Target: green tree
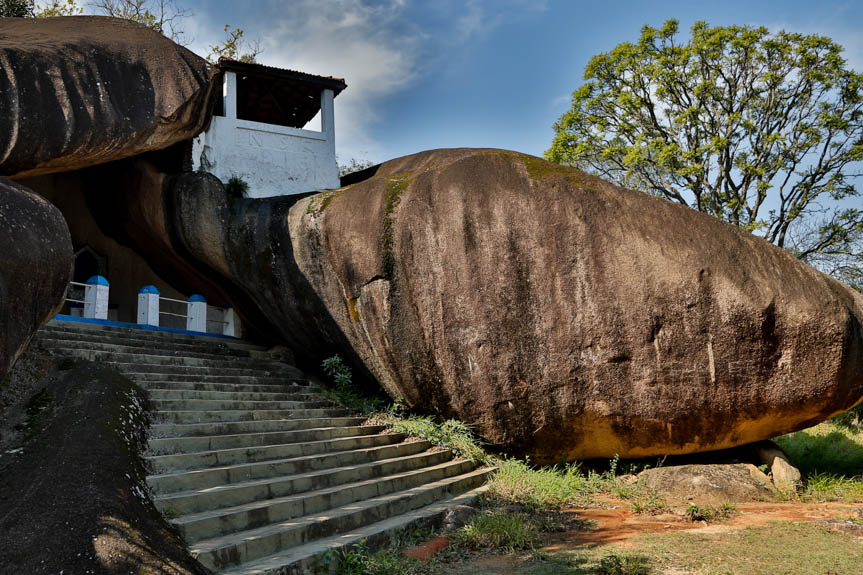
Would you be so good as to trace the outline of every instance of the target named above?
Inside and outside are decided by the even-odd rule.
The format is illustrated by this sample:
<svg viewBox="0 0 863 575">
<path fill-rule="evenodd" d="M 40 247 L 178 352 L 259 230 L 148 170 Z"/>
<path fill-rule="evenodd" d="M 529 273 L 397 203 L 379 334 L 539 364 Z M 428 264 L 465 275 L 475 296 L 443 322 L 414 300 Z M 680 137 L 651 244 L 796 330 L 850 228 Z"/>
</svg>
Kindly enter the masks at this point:
<svg viewBox="0 0 863 575">
<path fill-rule="evenodd" d="M 690 39 L 679 39 L 677 20 L 668 20 L 662 28 L 644 27 L 637 43 L 626 42 L 592 58 L 585 69 L 585 83 L 573 93 L 571 109 L 554 124 L 555 136 L 546 159 L 583 168 L 621 185 L 654 194 L 726 220 L 795 253 L 799 258 L 852 283 L 861 279 L 860 265 L 863 260 L 863 210 L 838 201 L 860 195 L 855 185 L 863 158 L 863 76 L 847 67 L 840 46 L 827 37 L 784 32 L 770 34 L 766 28 L 745 26 L 712 27 L 701 21 L 692 26 Z"/>
<path fill-rule="evenodd" d="M 32 17 L 34 13 L 34 0 L 0 0 L 0 17 Z"/>
<path fill-rule="evenodd" d="M 211 45 L 207 60 L 212 63 L 218 62 L 219 58 L 223 57 L 248 63 L 256 63 L 258 55 L 263 51 L 257 40 L 247 46 L 244 36 L 244 32 L 242 29 L 225 24 L 224 29 L 225 37 L 223 42 L 219 45 Z"/>
<path fill-rule="evenodd" d="M 33 16 L 41 18 L 79 15 L 83 13 L 83 8 L 79 7 L 75 0 L 52 0 L 39 5 L 35 8 Z"/>
</svg>

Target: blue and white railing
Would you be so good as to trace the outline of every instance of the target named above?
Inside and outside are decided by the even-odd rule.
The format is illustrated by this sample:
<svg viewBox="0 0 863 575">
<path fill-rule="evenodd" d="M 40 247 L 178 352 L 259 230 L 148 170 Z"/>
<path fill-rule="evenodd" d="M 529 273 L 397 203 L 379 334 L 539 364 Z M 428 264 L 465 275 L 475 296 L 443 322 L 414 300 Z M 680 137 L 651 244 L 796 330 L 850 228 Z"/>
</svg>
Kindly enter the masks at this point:
<svg viewBox="0 0 863 575">
<path fill-rule="evenodd" d="M 162 316 L 169 318 L 182 318 L 185 322 L 185 329 L 192 332 L 211 333 L 217 333 L 234 337 L 238 336 L 238 322 L 232 308 L 220 308 L 213 306 L 208 306 L 203 296 L 195 294 L 184 300 L 162 297 L 155 286 L 150 285 L 142 287 L 138 294 L 137 324 L 156 326 L 163 325 Z M 169 311 L 164 308 L 164 303 L 175 310 L 179 307 L 182 311 Z M 208 323 L 217 325 L 216 329 L 208 330 Z M 208 319 L 208 313 L 217 316 L 218 319 Z"/>
<path fill-rule="evenodd" d="M 83 313 L 82 317 L 86 318 L 107 320 L 108 314 L 108 305 L 109 283 L 103 276 L 96 275 L 88 279 L 86 283 L 75 282 L 71 282 L 66 294 L 65 301 L 70 303 L 83 304 Z M 83 299 L 77 299 L 79 294 L 83 289 Z"/>
</svg>

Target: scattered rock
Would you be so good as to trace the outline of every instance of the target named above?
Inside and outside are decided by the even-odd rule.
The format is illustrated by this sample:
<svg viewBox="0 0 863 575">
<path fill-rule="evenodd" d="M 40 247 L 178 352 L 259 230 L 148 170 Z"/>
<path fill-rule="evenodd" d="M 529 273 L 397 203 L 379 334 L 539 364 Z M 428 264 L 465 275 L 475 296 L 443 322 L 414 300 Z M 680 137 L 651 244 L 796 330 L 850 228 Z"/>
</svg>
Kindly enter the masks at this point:
<svg viewBox="0 0 863 575">
<path fill-rule="evenodd" d="M 448 510 L 445 515 L 443 520 L 442 527 L 443 532 L 448 533 L 456 530 L 468 523 L 468 521 L 476 514 L 476 509 L 467 505 L 456 505 Z"/>
<path fill-rule="evenodd" d="M 58 312 L 63 302 L 72 271 L 73 252 L 69 230 L 59 210 L 41 197 L 24 187 L 0 177 L 0 379 L 4 376 L 26 346 L 34 332 L 46 321 Z"/>
<path fill-rule="evenodd" d="M 206 61 L 148 27 L 126 20 L 95 16 L 21 19 L 0 18 L 0 65 L 5 73 L 0 77 L 0 175 L 26 177 L 55 172 L 74 170 L 168 147 L 177 142 L 190 139 L 203 129 L 208 117 L 213 71 Z"/>
<path fill-rule="evenodd" d="M 741 463 L 737 464 L 706 464 L 673 466 L 649 469 L 638 474 L 638 483 L 645 486 L 670 499 L 705 504 L 718 505 L 727 502 L 734 503 L 773 500 L 777 493 L 769 478 L 752 464 Z"/>
<path fill-rule="evenodd" d="M 755 451 L 762 464 L 767 465 L 772 479 L 775 486 L 782 491 L 789 492 L 795 491 L 801 482 L 801 473 L 790 461 L 788 457 L 781 448 L 772 442 L 767 441 L 754 445 Z"/>
</svg>

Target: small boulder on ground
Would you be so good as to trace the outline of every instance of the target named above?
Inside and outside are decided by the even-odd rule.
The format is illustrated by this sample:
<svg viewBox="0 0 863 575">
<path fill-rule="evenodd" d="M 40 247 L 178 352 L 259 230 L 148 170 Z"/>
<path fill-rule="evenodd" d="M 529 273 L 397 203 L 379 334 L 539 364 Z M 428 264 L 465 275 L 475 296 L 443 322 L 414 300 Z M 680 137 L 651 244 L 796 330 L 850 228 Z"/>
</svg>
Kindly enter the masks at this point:
<svg viewBox="0 0 863 575">
<path fill-rule="evenodd" d="M 801 480 L 801 472 L 793 465 L 785 452 L 774 443 L 769 441 L 765 441 L 754 445 L 755 452 L 761 463 L 768 466 L 774 485 L 782 491 L 790 492 L 795 491 Z"/>
<path fill-rule="evenodd" d="M 753 465 L 745 463 L 733 464 L 702 464 L 673 466 L 648 469 L 640 473 L 638 483 L 653 490 L 669 499 L 678 501 L 717 505 L 727 502 L 736 503 L 771 500 L 775 499 L 777 491 L 771 482 L 770 478 Z"/>
</svg>

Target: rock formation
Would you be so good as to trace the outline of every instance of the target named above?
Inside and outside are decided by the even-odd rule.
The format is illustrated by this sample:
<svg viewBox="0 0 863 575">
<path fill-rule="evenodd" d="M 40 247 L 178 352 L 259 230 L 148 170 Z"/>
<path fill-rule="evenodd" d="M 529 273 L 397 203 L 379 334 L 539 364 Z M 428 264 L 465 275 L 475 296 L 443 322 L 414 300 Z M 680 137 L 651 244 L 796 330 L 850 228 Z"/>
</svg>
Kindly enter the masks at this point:
<svg viewBox="0 0 863 575">
<path fill-rule="evenodd" d="M 204 126 L 211 87 L 212 70 L 206 61 L 149 28 L 129 21 L 97 16 L 78 16 L 69 18 L 0 19 L 0 175 L 19 178 L 54 172 L 68 171 L 164 148 L 195 136 Z"/>
<path fill-rule="evenodd" d="M 29 190 L 8 180 L 0 178 L 0 279 L 0 379 L 5 376 L 9 368 L 23 350 L 38 327 L 54 315 L 62 302 L 71 277 L 72 249 L 68 227 L 60 212 L 48 202 Z"/>
<path fill-rule="evenodd" d="M 763 240 L 703 214 L 529 156 L 494 150 L 437 150 L 386 162 L 368 179 L 342 189 L 301 199 L 283 198 L 239 202 L 230 208 L 218 183 L 197 173 L 179 177 L 169 189 L 176 243 L 188 254 L 242 287 L 292 346 L 302 353 L 338 350 L 358 359 L 392 395 L 417 408 L 473 423 L 484 438 L 541 462 L 594 457 L 641 457 L 722 449 L 806 427 L 854 405 L 863 394 L 863 297 Z"/>
<path fill-rule="evenodd" d="M 342 189 L 304 197 L 228 200 L 221 182 L 206 174 L 182 173 L 184 144 L 206 124 L 215 81 L 206 62 L 143 26 L 105 17 L 0 21 L 0 174 L 22 179 L 54 172 L 77 171 L 94 218 L 106 235 L 135 250 L 169 282 L 232 302 L 248 326 L 288 345 L 311 361 L 338 351 L 375 378 L 390 394 L 419 409 L 470 422 L 485 439 L 540 462 L 596 457 L 641 457 L 715 450 L 759 440 L 811 425 L 855 404 L 863 395 L 863 297 L 759 238 L 700 213 L 528 156 L 496 150 L 437 150 L 398 159 L 369 170 Z M 6 182 L 2 246 L 4 327 L 2 369 L 56 304 L 68 276 L 68 233 L 47 206 Z"/>
</svg>

